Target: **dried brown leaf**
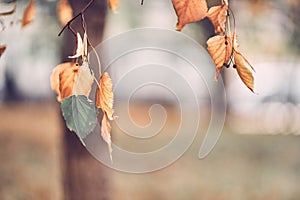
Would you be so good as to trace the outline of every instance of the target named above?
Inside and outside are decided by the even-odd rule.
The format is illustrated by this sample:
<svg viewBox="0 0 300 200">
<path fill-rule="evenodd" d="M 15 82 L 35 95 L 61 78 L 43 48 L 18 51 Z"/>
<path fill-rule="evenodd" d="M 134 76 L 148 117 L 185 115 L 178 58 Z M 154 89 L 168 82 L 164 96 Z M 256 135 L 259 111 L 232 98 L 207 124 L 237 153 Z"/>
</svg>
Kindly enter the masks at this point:
<svg viewBox="0 0 300 200">
<path fill-rule="evenodd" d="M 225 34 L 226 28 L 226 22 L 228 9 L 228 5 L 224 4 L 220 6 L 214 6 L 210 8 L 207 14 L 208 19 L 210 19 L 210 20 L 214 26 L 215 32 L 216 33 L 221 34 Z"/>
<path fill-rule="evenodd" d="M 114 113 L 113 106 L 113 96 L 112 85 L 112 81 L 108 73 L 106 72 L 104 72 L 101 77 L 100 81 L 99 82 L 99 86 L 97 90 L 96 97 L 96 106 L 101 109 L 102 109 L 104 113 L 106 113 L 109 120 L 113 120 L 113 111 Z"/>
<path fill-rule="evenodd" d="M 234 60 L 238 74 L 244 84 L 253 92 L 254 92 L 254 78 L 252 70 L 253 68 L 249 63 L 244 57 L 241 53 L 237 52 L 235 52 L 234 55 Z"/>
<path fill-rule="evenodd" d="M 112 154 L 111 139 L 111 133 L 110 135 L 111 130 L 111 126 L 109 122 L 108 117 L 106 114 L 107 113 L 104 113 L 101 124 L 101 135 L 104 141 L 107 143 L 109 151 L 111 161 L 112 160 L 112 156 L 111 152 Z"/>
<path fill-rule="evenodd" d="M 208 10 L 206 0 L 172 0 L 173 6 L 175 10 L 178 20 L 176 27 L 178 31 L 181 31 L 184 26 L 189 23 L 198 21 L 206 17 L 207 11 Z"/>
<path fill-rule="evenodd" d="M 3 53 L 4 53 L 6 49 L 6 45 L 1 45 L 0 48 L 0 57 L 1 57 Z"/>
<path fill-rule="evenodd" d="M 57 4 L 57 12 L 58 18 L 61 24 L 64 26 L 73 18 L 73 10 L 68 0 L 59 0 Z"/>
<path fill-rule="evenodd" d="M 52 72 L 50 80 L 51 84 L 51 88 L 58 94 L 57 99 L 60 102 L 65 98 L 72 95 L 73 91 L 74 83 L 77 77 L 77 75 L 80 69 L 76 64 L 71 62 L 66 62 L 68 63 L 63 63 L 55 67 Z"/>
<path fill-rule="evenodd" d="M 34 1 L 35 0 L 30 0 L 27 5 L 23 14 L 22 23 L 22 27 L 24 27 L 31 23 L 34 19 L 36 14 L 36 5 Z"/>
<path fill-rule="evenodd" d="M 119 0 L 108 0 L 109 8 L 114 12 L 119 6 Z"/>
<path fill-rule="evenodd" d="M 84 36 L 83 41 L 79 33 L 77 31 L 77 46 L 75 55 L 71 56 L 67 56 L 70 58 L 77 58 L 81 56 L 84 58 L 88 57 L 87 56 L 87 36 L 86 32 L 84 32 Z"/>
<path fill-rule="evenodd" d="M 94 75 L 89 66 L 88 62 L 85 60 L 81 66 L 77 77 L 74 84 L 73 93 L 75 95 L 84 95 L 88 97 L 90 93 L 94 79 Z"/>
<path fill-rule="evenodd" d="M 218 35 L 211 38 L 207 41 L 208 49 L 209 52 L 215 64 L 216 68 L 216 74 L 215 79 L 217 80 L 225 64 L 226 65 L 227 64 L 232 54 L 233 50 L 233 45 L 232 36 L 222 36 Z"/>
</svg>

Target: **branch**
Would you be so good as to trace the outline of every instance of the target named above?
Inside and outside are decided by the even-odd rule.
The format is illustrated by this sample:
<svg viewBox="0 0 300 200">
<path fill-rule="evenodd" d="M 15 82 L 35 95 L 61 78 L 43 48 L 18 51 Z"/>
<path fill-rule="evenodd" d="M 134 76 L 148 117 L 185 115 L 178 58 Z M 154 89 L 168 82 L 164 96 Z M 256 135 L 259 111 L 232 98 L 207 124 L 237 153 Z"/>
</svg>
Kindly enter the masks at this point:
<svg viewBox="0 0 300 200">
<path fill-rule="evenodd" d="M 14 1 L 14 8 L 13 6 L 12 10 L 0 13 L 0 16 L 4 16 L 13 14 L 16 10 L 17 2 L 18 1 Z"/>
<path fill-rule="evenodd" d="M 144 0 L 141 0 L 141 5 L 145 4 L 144 3 Z"/>
<path fill-rule="evenodd" d="M 59 36 L 63 33 L 65 29 L 70 27 L 71 23 L 77 18 L 80 16 L 83 16 L 84 12 L 90 7 L 95 0 L 90 0 L 90 2 L 80 11 L 82 12 L 80 12 L 69 21 L 62 29 L 59 33 L 58 36 Z"/>
</svg>

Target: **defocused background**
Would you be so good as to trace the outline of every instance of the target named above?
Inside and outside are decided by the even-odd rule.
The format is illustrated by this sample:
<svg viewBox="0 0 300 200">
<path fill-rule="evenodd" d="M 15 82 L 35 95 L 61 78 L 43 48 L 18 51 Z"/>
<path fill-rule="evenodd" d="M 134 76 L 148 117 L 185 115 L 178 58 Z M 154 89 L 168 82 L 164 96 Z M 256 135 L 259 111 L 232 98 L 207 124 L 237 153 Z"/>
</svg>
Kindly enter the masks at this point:
<svg viewBox="0 0 300 200">
<path fill-rule="evenodd" d="M 198 151 L 209 122 L 210 112 L 203 115 L 198 135 L 189 150 L 175 163 L 159 171 L 145 174 L 128 174 L 104 168 L 97 172 L 105 177 L 98 188 L 106 188 L 103 197 L 98 195 L 95 199 L 129 199 L 144 200 L 161 199 L 165 200 L 200 199 L 231 200 L 250 199 L 295 200 L 300 198 L 300 115 L 300 63 L 299 59 L 300 45 L 300 2 L 296 0 L 283 1 L 231 0 L 230 4 L 234 14 L 239 42 L 243 53 L 256 69 L 256 94 L 251 93 L 242 83 L 233 68 L 225 69 L 223 76 L 225 84 L 228 108 L 225 126 L 220 139 L 211 154 L 203 160 L 198 160 Z M 65 152 L 70 152 L 77 149 L 66 150 L 64 127 L 58 104 L 50 87 L 49 77 L 52 69 L 63 60 L 64 37 L 56 37 L 62 27 L 57 20 L 56 11 L 57 0 L 37 0 L 37 16 L 32 24 L 22 29 L 20 27 L 20 20 L 27 1 L 19 0 L 17 8 L 17 12 L 9 16 L 0 16 L 2 30 L 0 34 L 0 44 L 7 44 L 7 49 L 0 59 L 0 199 L 6 200 L 67 199 L 65 191 L 68 156 Z M 115 14 L 107 10 L 103 40 L 133 28 L 152 27 L 175 29 L 176 17 L 170 0 L 145 0 L 143 7 L 139 1 L 120 0 L 120 6 Z M 178 124 L 177 108 L 166 94 L 152 88 L 152 99 L 142 97 L 148 93 L 147 89 L 130 102 L 132 119 L 139 125 L 147 125 L 149 121 L 148 110 L 151 105 L 157 103 L 165 107 L 168 116 L 159 145 L 172 136 L 174 126 Z M 182 32 L 205 46 L 205 41 L 213 35 L 213 28 L 208 19 L 185 26 Z M 113 122 L 113 139 L 119 146 L 133 150 L 143 150 L 143 145 L 136 144 L 122 134 L 122 130 Z M 84 172 L 88 178 L 84 181 L 91 180 L 95 172 L 87 163 Z M 115 94 L 119 97 L 116 101 L 117 114 L 122 112 L 122 94 Z M 0 12 L 10 8 L 9 1 L 1 1 Z M 113 68 L 111 77 L 116 77 L 123 71 Z M 79 187 L 71 191 L 79 197 L 83 189 Z M 209 6 L 220 4 L 220 1 L 208 1 Z M 72 162 L 73 167 L 80 169 L 79 163 Z M 71 181 L 83 182 L 78 176 Z M 75 0 L 72 5 L 76 7 Z"/>
</svg>

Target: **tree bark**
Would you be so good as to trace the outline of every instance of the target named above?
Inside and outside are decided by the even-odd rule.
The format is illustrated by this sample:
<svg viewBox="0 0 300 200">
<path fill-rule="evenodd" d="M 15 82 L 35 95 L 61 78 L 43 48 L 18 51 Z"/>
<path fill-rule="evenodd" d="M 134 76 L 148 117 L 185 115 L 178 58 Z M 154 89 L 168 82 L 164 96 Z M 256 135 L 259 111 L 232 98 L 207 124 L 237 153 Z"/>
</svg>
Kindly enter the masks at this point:
<svg viewBox="0 0 300 200">
<path fill-rule="evenodd" d="M 63 171 L 64 183 L 64 199 L 69 200 L 105 200 L 109 199 L 108 188 L 108 177 L 106 177 L 108 169 L 95 159 L 80 142 L 75 133 L 71 132 L 65 127 L 65 132 L 63 140 L 64 150 L 64 167 Z M 92 5 L 85 13 L 85 20 L 87 24 L 87 34 L 92 45 L 95 46 L 101 41 L 103 33 L 105 19 L 105 15 L 107 8 L 106 1 L 102 0 L 97 0 Z M 62 59 L 63 62 L 69 61 L 68 56 L 73 54 L 76 39 L 74 36 L 69 30 L 65 30 L 63 34 Z M 90 0 L 69 0 L 75 15 L 81 11 Z M 81 18 L 79 17 L 72 24 L 73 29 L 81 33 L 83 32 Z M 64 120 L 62 124 L 65 124 Z"/>
</svg>

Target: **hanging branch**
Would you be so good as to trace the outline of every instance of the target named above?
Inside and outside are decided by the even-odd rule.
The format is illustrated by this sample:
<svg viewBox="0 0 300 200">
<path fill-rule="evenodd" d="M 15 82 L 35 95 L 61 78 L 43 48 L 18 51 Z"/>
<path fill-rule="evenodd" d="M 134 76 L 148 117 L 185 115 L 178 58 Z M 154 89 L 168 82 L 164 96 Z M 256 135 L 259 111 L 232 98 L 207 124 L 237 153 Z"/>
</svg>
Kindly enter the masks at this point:
<svg viewBox="0 0 300 200">
<path fill-rule="evenodd" d="M 12 9 L 12 10 L 4 12 L 2 12 L 1 11 L 0 16 L 5 16 L 10 15 L 14 13 L 15 13 L 17 4 L 17 1 L 16 0 L 14 1 L 14 5 Z"/>
<path fill-rule="evenodd" d="M 59 33 L 58 36 L 59 36 L 63 33 L 66 28 L 70 29 L 70 26 L 73 21 L 80 16 L 82 17 L 83 16 L 85 11 L 93 4 L 95 0 L 90 0 L 90 2 L 80 11 L 82 12 L 80 12 L 69 21 L 62 29 Z"/>
</svg>

